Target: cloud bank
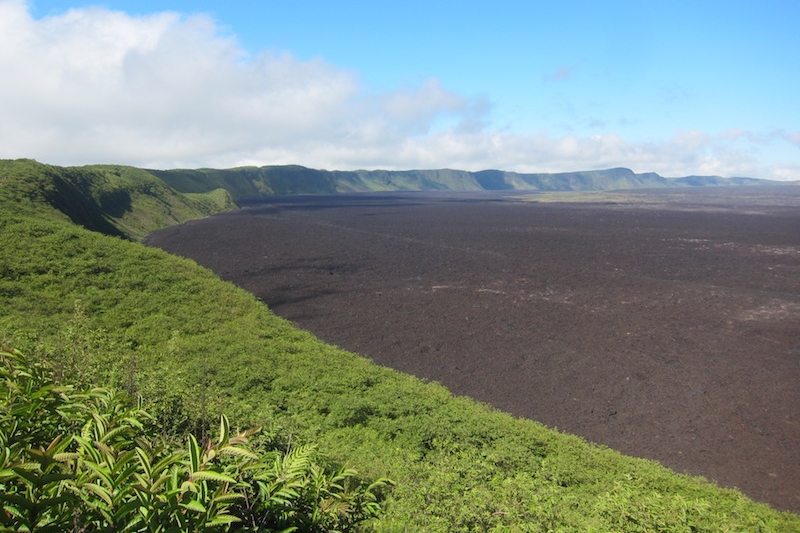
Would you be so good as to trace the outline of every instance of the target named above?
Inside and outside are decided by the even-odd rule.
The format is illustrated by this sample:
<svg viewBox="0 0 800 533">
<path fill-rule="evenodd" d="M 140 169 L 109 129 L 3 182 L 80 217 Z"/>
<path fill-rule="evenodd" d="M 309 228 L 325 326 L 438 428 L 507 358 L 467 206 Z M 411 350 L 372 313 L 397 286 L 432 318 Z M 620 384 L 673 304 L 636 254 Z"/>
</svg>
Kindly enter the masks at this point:
<svg viewBox="0 0 800 533">
<path fill-rule="evenodd" d="M 664 141 L 639 142 L 624 139 L 612 132 L 593 136 L 551 136 L 545 129 L 523 133 L 491 126 L 492 103 L 485 97 L 459 94 L 432 77 L 417 86 L 401 87 L 382 93 L 367 92 L 356 73 L 319 60 L 301 61 L 286 52 L 262 51 L 252 56 L 233 38 L 222 34 L 211 18 L 166 12 L 139 17 L 101 8 L 75 9 L 55 16 L 33 19 L 24 0 L 0 0 L 0 118 L 0 158 L 30 157 L 52 164 L 72 165 L 109 162 L 156 168 L 291 164 L 330 169 L 495 168 L 525 172 L 552 172 L 625 166 L 639 172 L 654 171 L 669 176 L 695 174 L 800 179 L 800 165 L 764 166 L 747 146 L 758 144 L 746 131 L 707 133 L 685 130 Z M 800 145 L 800 132 L 777 133 L 772 141 Z M 567 79 L 571 72 L 562 68 L 553 77 Z"/>
</svg>

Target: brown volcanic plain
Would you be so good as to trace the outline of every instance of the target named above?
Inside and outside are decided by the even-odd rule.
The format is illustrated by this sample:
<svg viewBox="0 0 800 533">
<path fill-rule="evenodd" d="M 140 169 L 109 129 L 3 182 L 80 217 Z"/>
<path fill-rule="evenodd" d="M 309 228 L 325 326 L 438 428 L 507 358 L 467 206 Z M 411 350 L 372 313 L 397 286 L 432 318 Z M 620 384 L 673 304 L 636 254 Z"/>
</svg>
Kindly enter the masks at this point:
<svg viewBox="0 0 800 533">
<path fill-rule="evenodd" d="M 276 197 L 253 202 L 240 210 L 152 233 L 146 243 L 194 260 L 264 300 L 275 312 L 329 342 L 393 368 L 445 384 L 450 390 L 636 456 L 654 459 L 678 471 L 702 475 L 781 509 L 800 512 L 800 187 L 683 189 L 561 196 L 500 193 L 409 193 Z"/>
</svg>

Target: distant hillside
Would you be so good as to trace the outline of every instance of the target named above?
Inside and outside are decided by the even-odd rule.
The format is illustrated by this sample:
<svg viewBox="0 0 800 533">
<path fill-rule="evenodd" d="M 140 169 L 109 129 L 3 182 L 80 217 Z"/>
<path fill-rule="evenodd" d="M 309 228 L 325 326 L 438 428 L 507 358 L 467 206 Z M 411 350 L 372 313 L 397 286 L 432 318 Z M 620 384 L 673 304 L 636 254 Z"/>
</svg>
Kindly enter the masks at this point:
<svg viewBox="0 0 800 533">
<path fill-rule="evenodd" d="M 525 174 L 495 170 L 472 172 L 451 169 L 390 171 L 386 170 L 333 171 L 312 169 L 296 165 L 207 169 L 151 170 L 119 165 L 93 165 L 78 167 L 62 167 L 44 164 L 28 159 L 0 160 L 0 185 L 5 185 L 4 193 L 27 199 L 27 203 L 17 205 L 18 210 L 33 206 L 49 205 L 73 222 L 94 231 L 138 240 L 153 230 L 237 208 L 242 201 L 275 195 L 348 193 L 352 192 L 517 190 L 524 191 L 601 191 L 652 188 L 782 185 L 787 183 L 751 178 L 724 178 L 716 176 L 691 176 L 679 178 L 665 178 L 653 173 L 637 174 L 626 168 L 547 174 Z"/>
<path fill-rule="evenodd" d="M 725 186 L 764 185 L 777 183 L 772 181 L 749 178 L 724 178 L 717 176 L 694 176 L 678 178 L 666 178 L 654 173 L 637 174 L 627 168 L 614 168 L 610 169 L 547 174 L 548 173 L 523 174 L 493 170 L 480 171 L 474 174 L 479 184 L 486 190 L 502 190 L 509 189 L 516 190 L 569 191 L 612 190 L 625 189 L 683 187 L 692 186 Z"/>
<path fill-rule="evenodd" d="M 473 172 L 447 169 L 390 171 L 384 170 L 331 171 L 311 169 L 300 166 L 283 166 L 244 167 L 221 170 L 214 169 L 180 170 L 149 170 L 179 192 L 202 193 L 221 188 L 227 190 L 236 201 L 270 195 L 283 195 L 303 193 L 328 194 L 348 192 L 440 190 L 461 191 L 498 190 L 581 191 L 702 186 L 733 186 L 774 184 L 779 182 L 749 178 L 724 178 L 716 176 L 692 176 L 680 178 L 665 178 L 654 173 L 637 174 L 628 169 L 621 168 L 549 174 L 545 173 L 526 174 L 496 170 Z"/>
<path fill-rule="evenodd" d="M 73 222 L 88 229 L 111 235 L 137 239 L 156 229 L 207 216 L 237 207 L 231 196 L 224 188 L 205 187 L 201 194 L 180 193 L 146 170 L 118 165 L 97 165 L 82 167 L 61 167 L 43 164 L 28 159 L 0 160 L 0 200 L 14 197 L 15 212 L 40 211 L 46 206 L 50 206 Z"/>
<path fill-rule="evenodd" d="M 245 167 L 229 169 L 165 170 L 149 170 L 177 191 L 188 193 L 203 193 L 219 188 L 227 189 L 236 201 L 271 195 L 312 194 L 330 194 L 351 192 L 430 190 L 458 190 L 471 191 L 484 189 L 476 180 L 473 174 L 465 171 L 450 170 L 370 171 L 333 171 L 310 169 L 302 166 L 291 165 L 283 166 Z"/>
</svg>

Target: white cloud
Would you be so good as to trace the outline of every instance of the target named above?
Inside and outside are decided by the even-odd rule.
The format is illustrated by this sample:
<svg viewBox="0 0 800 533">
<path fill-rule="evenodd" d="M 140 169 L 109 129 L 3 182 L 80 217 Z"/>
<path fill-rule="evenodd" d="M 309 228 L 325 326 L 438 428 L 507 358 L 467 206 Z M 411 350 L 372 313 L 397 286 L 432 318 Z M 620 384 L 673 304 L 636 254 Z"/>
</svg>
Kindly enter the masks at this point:
<svg viewBox="0 0 800 533">
<path fill-rule="evenodd" d="M 24 0 L 0 0 L 0 121 L 0 158 L 32 157 L 52 164 L 118 163 L 157 168 L 281 164 L 293 163 L 322 168 L 460 168 L 470 170 L 490 168 L 536 172 L 562 171 L 625 166 L 640 172 L 654 171 L 667 175 L 705 174 L 748 175 L 786 179 L 800 178 L 792 165 L 770 168 L 759 166 L 755 152 L 741 148 L 759 140 L 747 132 L 731 130 L 717 135 L 694 131 L 682 132 L 663 142 L 630 142 L 613 133 L 583 137 L 576 135 L 554 137 L 543 130 L 515 133 L 490 126 L 492 103 L 487 96 L 466 97 L 443 86 L 437 79 L 379 94 L 367 94 L 355 73 L 318 60 L 300 61 L 287 53 L 266 52 L 250 56 L 233 38 L 222 35 L 212 19 L 202 16 L 184 16 L 168 12 L 139 17 L 101 8 L 77 9 L 39 20 L 31 18 Z M 564 67 L 553 75 L 554 79 L 568 78 L 572 72 Z M 797 132 L 781 136 L 784 141 L 800 144 Z"/>
<path fill-rule="evenodd" d="M 249 59 L 233 39 L 219 37 L 212 21 L 200 16 L 185 18 L 168 12 L 140 18 L 99 8 L 76 10 L 38 21 L 30 18 L 20 1 L 0 1 L 0 62 L 6 81 L 0 85 L 0 144 L 3 157 L 32 156 L 52 162 L 79 163 L 101 160 L 159 165 L 182 161 L 202 163 L 207 156 L 225 160 L 224 154 L 256 149 L 265 144 L 292 142 L 309 134 L 322 137 L 344 119 L 348 106 L 359 90 L 353 74 L 318 61 L 300 62 L 288 55 L 264 53 Z"/>
<path fill-rule="evenodd" d="M 793 181 L 800 181 L 800 164 L 796 164 L 792 165 L 776 165 L 771 170 L 774 179 L 778 180 Z"/>
</svg>

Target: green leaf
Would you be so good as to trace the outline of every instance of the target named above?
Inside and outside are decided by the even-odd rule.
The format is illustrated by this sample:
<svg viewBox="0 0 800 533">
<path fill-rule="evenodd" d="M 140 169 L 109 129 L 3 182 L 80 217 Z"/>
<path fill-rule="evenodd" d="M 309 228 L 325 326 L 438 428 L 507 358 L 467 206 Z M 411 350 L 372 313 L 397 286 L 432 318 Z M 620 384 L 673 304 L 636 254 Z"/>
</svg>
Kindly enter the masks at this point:
<svg viewBox="0 0 800 533">
<path fill-rule="evenodd" d="M 24 519 L 26 514 L 21 511 L 21 510 L 14 506 L 10 505 L 3 505 L 3 509 L 9 514 L 18 518 Z"/>
<path fill-rule="evenodd" d="M 233 515 L 227 514 L 221 514 L 216 516 L 207 522 L 205 523 L 206 527 L 211 527 L 228 524 L 234 523 L 243 521 L 241 519 Z"/>
<path fill-rule="evenodd" d="M 196 500 L 191 500 L 185 504 L 181 504 L 181 506 L 189 510 L 200 513 L 204 513 L 207 511 L 206 507 L 202 505 L 203 504 Z"/>
<path fill-rule="evenodd" d="M 222 448 L 217 452 L 221 455 L 230 455 L 242 457 L 253 460 L 258 460 L 259 456 L 251 451 L 240 447 L 232 446 L 227 446 Z"/>
<path fill-rule="evenodd" d="M 83 485 L 85 489 L 93 493 L 103 500 L 107 504 L 110 506 L 112 505 L 112 499 L 111 494 L 108 490 L 101 486 L 94 483 L 87 483 Z"/>
<path fill-rule="evenodd" d="M 64 452 L 58 453 L 53 455 L 53 459 L 59 462 L 67 462 L 77 460 L 80 458 L 80 454 L 75 452 Z"/>
<path fill-rule="evenodd" d="M 107 486 L 113 486 L 113 482 L 109 471 L 107 467 L 89 461 L 85 461 L 81 464 L 96 474 L 95 478 L 99 478 L 104 481 Z"/>
<path fill-rule="evenodd" d="M 212 471 L 205 470 L 192 473 L 191 477 L 195 480 L 207 480 L 220 482 L 225 483 L 236 483 L 235 479 L 227 475 Z"/>
<path fill-rule="evenodd" d="M 218 443 L 220 445 L 227 443 L 229 439 L 230 429 L 230 425 L 227 417 L 223 414 L 220 418 L 220 433 Z"/>
<path fill-rule="evenodd" d="M 191 471 L 194 472 L 198 471 L 200 469 L 201 461 L 201 451 L 196 439 L 191 433 L 188 438 L 189 443 L 190 465 Z"/>
<path fill-rule="evenodd" d="M 245 495 L 237 492 L 230 492 L 232 493 L 227 493 L 216 496 L 212 499 L 212 503 L 228 503 L 240 500 L 245 498 Z"/>
<path fill-rule="evenodd" d="M 148 479 L 152 479 L 152 472 L 151 463 L 145 451 L 138 447 L 134 449 L 138 459 L 143 471 Z"/>
<path fill-rule="evenodd" d="M 102 437 L 100 441 L 104 443 L 108 443 L 112 439 L 117 436 L 129 430 L 130 428 L 123 426 L 118 426 L 106 432 Z"/>
</svg>

